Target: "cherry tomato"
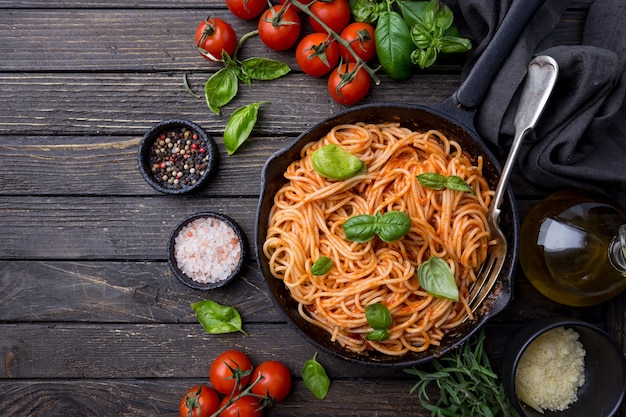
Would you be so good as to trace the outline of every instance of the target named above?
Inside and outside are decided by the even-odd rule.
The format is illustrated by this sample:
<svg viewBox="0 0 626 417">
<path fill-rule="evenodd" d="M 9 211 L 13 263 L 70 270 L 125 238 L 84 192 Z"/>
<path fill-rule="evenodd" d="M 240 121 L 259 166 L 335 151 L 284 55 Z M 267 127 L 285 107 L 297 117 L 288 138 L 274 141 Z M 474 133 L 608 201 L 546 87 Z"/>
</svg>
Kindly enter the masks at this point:
<svg viewBox="0 0 626 417">
<path fill-rule="evenodd" d="M 232 395 L 242 391 L 248 384 L 251 376 L 252 366 L 250 359 L 243 352 L 236 350 L 227 350 L 218 355 L 214 362 L 211 365 L 209 371 L 209 379 L 214 389 L 221 394 Z"/>
<path fill-rule="evenodd" d="M 339 103 L 345 105 L 352 105 L 364 98 L 368 92 L 371 84 L 370 75 L 361 67 L 357 67 L 357 63 L 345 63 L 345 65 L 341 65 L 331 72 L 328 81 L 328 89 L 332 98 Z"/>
<path fill-rule="evenodd" d="M 310 11 L 327 25 L 331 29 L 338 34 L 347 26 L 351 18 L 351 12 L 348 0 L 333 0 L 325 1 L 320 0 L 314 2 L 310 7 Z M 312 27 L 315 32 L 326 33 L 326 30 L 313 18 L 309 15 L 309 21 Z"/>
<path fill-rule="evenodd" d="M 196 45 L 199 49 L 200 54 L 210 61 L 218 61 L 222 59 L 222 50 L 226 51 L 229 55 L 233 55 L 236 49 L 237 45 L 236 33 L 230 24 L 219 18 L 209 16 L 206 20 L 200 23 L 196 29 L 195 38 Z"/>
<path fill-rule="evenodd" d="M 220 400 L 218 394 L 211 388 L 204 385 L 200 385 L 192 388 L 187 391 L 181 400 L 179 408 L 180 417 L 209 417 L 219 410 L 220 406 Z"/>
<path fill-rule="evenodd" d="M 373 26 L 367 23 L 359 22 L 350 23 L 341 33 L 340 37 L 349 43 L 354 52 L 358 55 L 361 60 L 368 62 L 376 56 L 375 29 Z M 339 43 L 340 55 L 344 61 L 356 62 L 356 60 L 346 47 Z"/>
<path fill-rule="evenodd" d="M 247 395 L 240 398 L 219 414 L 219 417 L 262 417 L 262 405 L 258 398 Z M 225 397 L 220 404 L 220 408 L 224 407 L 229 400 L 229 397 Z"/>
<path fill-rule="evenodd" d="M 226 5 L 232 14 L 241 19 L 247 20 L 251 20 L 256 18 L 261 15 L 268 6 L 267 0 L 226 0 Z"/>
<path fill-rule="evenodd" d="M 270 396 L 275 402 L 279 402 L 285 399 L 289 393 L 291 388 L 291 375 L 288 368 L 282 363 L 277 361 L 267 361 L 260 364 L 253 372 L 251 380 L 254 383 L 260 376 L 264 377 L 252 387 L 252 393 L 259 395 Z"/>
<path fill-rule="evenodd" d="M 337 42 L 326 34 L 320 33 L 310 33 L 303 37 L 296 49 L 296 59 L 297 63 L 302 70 L 309 75 L 318 77 L 327 74 L 330 70 L 336 66 L 339 60 L 339 48 Z"/>
<path fill-rule="evenodd" d="M 262 14 L 258 23 L 259 36 L 264 44 L 271 49 L 279 51 L 287 50 L 297 42 L 300 32 L 301 26 L 301 22 L 297 13 L 290 7 L 285 7 L 278 5 L 269 9 Z"/>
</svg>

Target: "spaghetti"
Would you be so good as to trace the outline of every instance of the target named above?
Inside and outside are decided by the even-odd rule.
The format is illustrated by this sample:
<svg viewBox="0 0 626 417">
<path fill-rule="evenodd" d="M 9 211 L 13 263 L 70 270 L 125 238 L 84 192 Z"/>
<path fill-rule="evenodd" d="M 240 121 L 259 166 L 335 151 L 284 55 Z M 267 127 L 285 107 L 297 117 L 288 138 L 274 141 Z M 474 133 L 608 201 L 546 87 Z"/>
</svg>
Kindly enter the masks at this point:
<svg viewBox="0 0 626 417">
<path fill-rule="evenodd" d="M 486 258 L 490 239 L 486 215 L 493 193 L 482 174 L 482 158 L 478 157 L 475 165 L 457 142 L 447 138 L 439 131 L 416 132 L 392 123 L 374 125 L 358 123 L 336 126 L 322 139 L 305 145 L 298 160 L 290 164 L 284 175 L 288 179 L 275 196 L 263 249 L 273 276 L 282 280 L 299 306 L 299 311 L 303 318 L 327 331 L 332 340 L 355 352 L 374 350 L 390 355 L 402 355 L 410 351 L 422 351 L 439 344 L 446 332 L 472 316 L 467 301 L 470 286 L 476 279 L 477 270 Z M 341 225 L 353 215 L 384 213 L 392 210 L 404 212 L 412 218 L 411 230 L 401 239 L 388 243 L 376 238 L 364 243 L 354 243 L 345 238 Z M 311 166 L 311 153 L 327 144 L 336 144 L 361 159 L 367 166 L 367 172 L 342 181 L 324 179 Z M 431 256 L 443 258 L 449 265 L 459 289 L 459 302 L 433 297 L 421 288 L 416 273 L 417 267 Z M 365 336 L 372 330 L 365 317 L 366 305 L 382 302 L 390 311 L 393 318 L 387 341 L 369 341 Z M 475 194 L 448 189 L 436 190 L 421 186 L 416 177 L 423 173 L 438 173 L 446 176 L 455 175 L 465 180 Z M 311 273 L 312 264 L 322 256 L 332 258 L 333 265 L 329 272 L 319 277 Z"/>
</svg>

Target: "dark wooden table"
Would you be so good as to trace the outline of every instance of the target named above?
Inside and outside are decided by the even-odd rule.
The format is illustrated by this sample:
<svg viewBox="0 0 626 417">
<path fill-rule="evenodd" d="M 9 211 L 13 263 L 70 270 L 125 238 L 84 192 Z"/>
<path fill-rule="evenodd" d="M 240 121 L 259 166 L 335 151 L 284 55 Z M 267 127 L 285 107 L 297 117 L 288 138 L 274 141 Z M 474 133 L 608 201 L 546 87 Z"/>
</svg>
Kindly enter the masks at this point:
<svg viewBox="0 0 626 417">
<path fill-rule="evenodd" d="M 222 1 L 156 0 L 121 1 L 67 0 L 60 6 L 44 0 L 0 0 L 0 284 L 0 416 L 176 416 L 181 395 L 191 385 L 206 382 L 209 363 L 225 348 L 243 349 L 256 363 L 273 358 L 287 363 L 295 379 L 291 395 L 283 405 L 266 410 L 266 415 L 313 415 L 428 416 L 409 392 L 414 380 L 399 369 L 369 368 L 348 364 L 321 353 L 319 358 L 330 374 L 332 385 L 326 400 L 316 400 L 300 380 L 301 365 L 317 351 L 286 324 L 268 296 L 253 256 L 236 283 L 210 293 L 192 290 L 175 280 L 166 261 L 166 239 L 175 224 L 188 214 L 208 210 L 226 213 L 240 223 L 252 242 L 262 165 L 269 156 L 286 145 L 304 129 L 343 109 L 328 98 L 324 81 L 299 73 L 292 53 L 267 52 L 258 39 L 247 42 L 241 56 L 266 56 L 286 61 L 294 71 L 280 80 L 245 86 L 220 118 L 182 87 L 184 74 L 195 91 L 200 92 L 207 78 L 221 67 L 198 56 L 192 40 L 197 23 L 210 13 L 229 20 L 241 36 L 255 26 L 230 16 Z M 154 124 L 174 116 L 200 123 L 218 141 L 221 163 L 215 179 L 197 196 L 171 198 L 152 190 L 139 174 L 135 155 L 141 135 Z M 582 318 L 605 328 L 626 351 L 624 296 L 594 308 L 574 309 L 557 305 L 539 295 L 520 272 L 516 280 L 516 297 L 506 312 L 487 325 L 487 349 L 497 368 L 502 349 L 515 330 L 532 318 L 560 314 Z M 435 105 L 451 95 L 459 84 L 460 61 L 450 61 L 420 73 L 407 82 L 393 82 L 381 75 L 382 84 L 372 90 L 363 103 L 387 101 Z M 208 335 L 197 322 L 189 303 L 209 298 L 240 310 L 249 338 L 240 334 Z M 272 101 L 261 109 L 260 120 L 250 141 L 233 156 L 226 156 L 221 137 L 228 115 L 236 108 L 260 99 Z M 574 1 L 552 34 L 565 44 L 579 43 L 589 1 Z M 542 195 L 517 178 L 513 184 L 522 214 Z"/>
</svg>

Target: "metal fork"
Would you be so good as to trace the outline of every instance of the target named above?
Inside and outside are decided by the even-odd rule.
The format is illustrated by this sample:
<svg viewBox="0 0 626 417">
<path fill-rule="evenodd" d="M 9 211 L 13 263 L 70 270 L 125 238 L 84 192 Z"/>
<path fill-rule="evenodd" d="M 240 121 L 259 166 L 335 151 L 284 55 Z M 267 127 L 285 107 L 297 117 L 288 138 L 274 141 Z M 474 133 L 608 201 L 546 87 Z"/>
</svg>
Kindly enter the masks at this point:
<svg viewBox="0 0 626 417">
<path fill-rule="evenodd" d="M 514 120 L 515 133 L 513 142 L 496 188 L 495 195 L 487 216 L 488 224 L 492 234 L 491 239 L 496 243 L 491 245 L 488 256 L 480 270 L 476 281 L 471 290 L 468 303 L 473 314 L 478 309 L 489 294 L 495 284 L 504 264 L 508 247 L 507 240 L 500 227 L 498 220 L 501 212 L 500 206 L 507 187 L 510 176 L 521 145 L 525 137 L 535 126 L 541 115 L 555 84 L 558 73 L 558 64 L 554 59 L 548 56 L 542 55 L 534 58 L 530 63 Z"/>
</svg>

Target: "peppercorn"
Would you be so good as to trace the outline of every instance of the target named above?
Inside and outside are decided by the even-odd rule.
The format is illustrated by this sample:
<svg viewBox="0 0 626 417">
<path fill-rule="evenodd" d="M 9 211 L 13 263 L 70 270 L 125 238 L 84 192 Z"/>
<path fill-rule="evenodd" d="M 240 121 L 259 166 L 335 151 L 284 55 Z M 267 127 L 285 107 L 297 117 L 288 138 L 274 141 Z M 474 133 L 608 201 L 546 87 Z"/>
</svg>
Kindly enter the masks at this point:
<svg viewBox="0 0 626 417">
<path fill-rule="evenodd" d="M 186 127 L 165 129 L 157 138 L 150 149 L 149 158 L 151 168 L 155 181 L 167 188 L 180 189 L 194 185 L 204 173 L 207 167 L 209 158 L 206 152 L 207 142 Z"/>
</svg>

